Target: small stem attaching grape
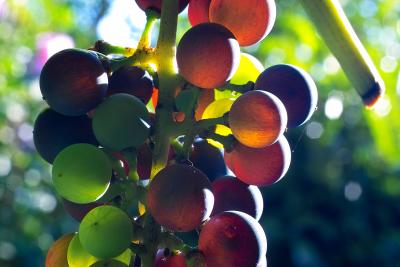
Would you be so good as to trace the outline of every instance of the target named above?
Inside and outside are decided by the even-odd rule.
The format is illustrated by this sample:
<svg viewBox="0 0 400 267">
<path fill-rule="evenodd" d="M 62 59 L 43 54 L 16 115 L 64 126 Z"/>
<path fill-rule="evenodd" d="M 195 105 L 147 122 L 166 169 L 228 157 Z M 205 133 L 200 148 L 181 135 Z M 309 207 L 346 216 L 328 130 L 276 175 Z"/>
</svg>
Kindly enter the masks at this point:
<svg viewBox="0 0 400 267">
<path fill-rule="evenodd" d="M 149 48 L 151 43 L 151 34 L 155 23 L 159 17 L 159 13 L 158 13 L 155 11 L 150 9 L 146 11 L 146 14 L 147 18 L 145 27 L 143 31 L 139 42 L 137 47 L 138 49 L 142 49 Z"/>
</svg>

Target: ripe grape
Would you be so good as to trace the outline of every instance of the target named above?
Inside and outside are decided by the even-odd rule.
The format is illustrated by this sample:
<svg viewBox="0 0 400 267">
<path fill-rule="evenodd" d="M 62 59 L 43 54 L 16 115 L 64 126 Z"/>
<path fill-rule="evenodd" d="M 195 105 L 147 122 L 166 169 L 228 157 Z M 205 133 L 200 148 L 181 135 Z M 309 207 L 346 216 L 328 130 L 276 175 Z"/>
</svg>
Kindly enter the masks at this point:
<svg viewBox="0 0 400 267">
<path fill-rule="evenodd" d="M 148 136 L 150 131 L 149 116 L 146 106 L 136 97 L 125 93 L 118 93 L 110 96 L 106 99 L 96 108 L 92 123 L 94 133 L 98 141 L 105 147 L 118 151 L 132 147 L 138 147 L 143 144 L 145 140 Z"/>
<path fill-rule="evenodd" d="M 207 267 L 230 267 L 234 266 L 247 267 L 255 267 L 261 262 L 267 251 L 267 240 L 264 232 L 260 224 L 252 217 L 242 212 L 234 211 L 227 211 L 212 217 L 205 225 L 200 232 L 199 241 L 199 248 L 203 253 L 205 257 Z"/>
<path fill-rule="evenodd" d="M 115 257 L 124 252 L 129 246 L 132 239 L 133 232 L 132 231 L 132 224 L 130 218 L 123 211 L 116 207 L 104 205 L 105 206 L 100 206 L 92 210 L 85 216 L 80 225 L 79 230 L 79 239 L 83 247 L 91 254 L 102 259 L 107 259 Z"/>
<path fill-rule="evenodd" d="M 107 94 L 112 95 L 118 93 L 126 93 L 134 96 L 140 99 L 144 104 L 148 103 L 153 93 L 153 82 L 152 78 L 148 72 L 138 67 L 134 66 L 123 66 L 116 71 L 112 74 L 109 80 L 109 88 Z"/>
<path fill-rule="evenodd" d="M 148 9 L 153 9 L 159 12 L 161 12 L 162 2 L 164 0 L 135 0 L 138 6 L 144 11 L 145 11 Z M 184 10 L 188 4 L 188 2 L 191 0 L 179 0 L 179 9 L 178 11 L 180 12 Z"/>
<path fill-rule="evenodd" d="M 103 195 L 109 186 L 112 173 L 112 166 L 106 154 L 98 148 L 89 144 L 75 144 L 66 148 L 59 153 L 55 159 L 52 171 L 52 178 L 54 186 L 59 195 L 70 201 L 77 203 L 89 203 L 95 201 Z"/>
<path fill-rule="evenodd" d="M 40 75 L 40 88 L 44 98 L 52 109 L 61 114 L 71 116 L 77 116 L 85 114 L 97 106 L 102 100 L 106 94 L 108 85 L 108 78 L 101 62 L 95 52 L 78 49 L 66 49 L 55 54 L 45 64 Z"/>
<path fill-rule="evenodd" d="M 268 68 L 264 71 L 262 73 L 258 78 L 255 85 L 255 89 L 267 91 L 277 96 L 283 103 L 286 109 L 288 117 L 288 127 L 292 128 L 300 125 L 307 121 L 311 116 L 316 108 L 318 96 L 317 88 L 313 80 L 309 74 L 300 68 L 289 64 L 280 64 Z"/>
<path fill-rule="evenodd" d="M 81 243 L 79 239 L 79 235 L 75 234 L 70 243 L 68 249 L 67 255 L 68 263 L 68 267 L 77 267 L 90 266 L 100 260 L 85 250 Z M 123 253 L 116 257 L 114 259 L 127 265 L 130 263 L 131 258 L 131 254 L 132 254 L 130 249 L 126 249 Z"/>
<path fill-rule="evenodd" d="M 228 176 L 219 178 L 212 183 L 212 191 L 215 199 L 214 206 L 211 217 L 220 213 L 224 211 L 232 210 L 239 211 L 243 212 L 251 216 L 257 220 L 260 220 L 263 210 L 263 200 L 262 195 L 257 186 L 251 185 L 246 184 L 234 177 Z"/>
<path fill-rule="evenodd" d="M 189 21 L 192 26 L 194 26 L 201 23 L 205 23 L 209 22 L 209 8 L 211 1 L 212 0 L 191 0 L 189 4 L 188 11 L 188 15 Z"/>
<path fill-rule="evenodd" d="M 62 199 L 63 204 L 65 209 L 76 221 L 80 222 L 88 212 L 97 207 L 103 204 L 95 202 L 85 204 L 81 204 L 72 202 L 66 199 Z"/>
<path fill-rule="evenodd" d="M 201 94 L 200 94 L 195 112 L 195 116 L 196 120 L 200 120 L 202 117 L 204 112 L 208 105 L 214 101 L 214 94 L 215 96 L 214 90 L 202 90 Z"/>
<path fill-rule="evenodd" d="M 217 118 L 222 116 L 226 113 L 230 111 L 231 107 L 236 99 L 228 98 L 223 98 L 215 101 L 208 105 L 203 114 L 202 120 L 203 119 Z M 215 133 L 219 134 L 220 135 L 226 136 L 232 133 L 231 129 L 224 125 L 222 125 L 218 124 L 215 129 Z M 209 142 L 213 145 L 219 148 L 223 148 L 223 145 L 218 142 L 214 141 L 215 140 L 208 139 L 208 143 Z"/>
<path fill-rule="evenodd" d="M 175 254 L 169 253 L 171 252 L 167 249 L 159 249 L 156 256 L 155 261 L 155 263 L 154 267 L 186 267 L 186 260 L 184 254 L 179 252 Z"/>
<path fill-rule="evenodd" d="M 291 159 L 291 152 L 290 147 L 285 137 L 282 135 L 275 144 L 262 148 L 250 148 L 238 143 L 231 152 L 225 152 L 225 161 L 227 165 L 237 177 L 239 179 L 245 183 L 252 185 L 263 186 L 272 184 L 280 180 L 286 173 L 289 167 Z"/>
<path fill-rule="evenodd" d="M 241 46 L 247 46 L 255 44 L 263 39 L 271 30 L 274 24 L 276 16 L 276 8 L 274 0 L 213 0 L 210 5 L 209 12 L 209 17 L 211 22 L 220 23 L 232 31 Z"/>
<path fill-rule="evenodd" d="M 46 160 L 47 162 L 52 163 L 59 152 L 69 145 L 80 143 L 86 143 L 95 145 L 99 145 L 94 136 L 92 129 L 91 122 L 87 115 L 77 116 L 66 116 L 58 113 L 49 108 L 41 112 L 36 119 L 33 132 L 33 138 L 36 149 L 42 158 Z"/>
<path fill-rule="evenodd" d="M 211 184 L 207 177 L 202 172 L 195 168 L 187 165 L 179 164 L 175 164 L 166 167 L 159 172 L 151 183 L 149 189 L 147 196 L 147 206 L 150 212 L 157 222 L 168 229 L 175 231 L 191 231 L 198 227 L 202 222 L 208 218 L 212 210 L 214 199 L 211 190 Z"/>
<path fill-rule="evenodd" d="M 247 92 L 239 97 L 233 104 L 229 113 L 229 125 L 233 134 L 241 144 L 254 148 L 261 148 L 273 144 L 283 133 L 287 124 L 287 114 L 284 106 L 278 98 L 272 94 L 264 91 L 255 90 Z"/>
<path fill-rule="evenodd" d="M 202 171 L 208 177 L 210 181 L 214 181 L 217 178 L 226 175 L 228 171 L 226 167 L 222 150 L 210 144 L 204 140 L 196 140 L 193 145 L 193 150 L 189 158 L 193 165 L 195 167 Z"/>
<path fill-rule="evenodd" d="M 240 48 L 235 38 L 231 32 L 223 26 L 215 23 L 203 23 L 193 27 L 186 32 L 180 41 L 177 48 L 177 55 L 176 55 L 179 72 L 187 81 L 199 87 L 203 88 L 212 89 L 223 85 L 234 73 L 239 65 L 240 55 Z"/>
<path fill-rule="evenodd" d="M 74 236 L 74 234 L 70 233 L 72 234 L 68 234 L 64 235 L 52 244 L 47 253 L 45 264 L 45 267 L 68 267 L 67 257 L 67 253 L 68 247 L 71 241 Z"/>
</svg>

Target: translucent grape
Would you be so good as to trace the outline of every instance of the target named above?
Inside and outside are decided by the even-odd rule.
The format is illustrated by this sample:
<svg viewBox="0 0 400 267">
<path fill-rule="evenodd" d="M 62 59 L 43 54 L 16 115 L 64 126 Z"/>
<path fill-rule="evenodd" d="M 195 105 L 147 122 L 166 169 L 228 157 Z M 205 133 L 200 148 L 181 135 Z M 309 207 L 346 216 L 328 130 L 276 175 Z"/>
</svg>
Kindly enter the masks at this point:
<svg viewBox="0 0 400 267">
<path fill-rule="evenodd" d="M 67 256 L 68 247 L 71 241 L 74 236 L 74 234 L 70 233 L 72 234 L 68 234 L 64 235 L 54 242 L 50 248 L 49 249 L 47 253 L 45 264 L 45 267 L 68 267 Z"/>
<path fill-rule="evenodd" d="M 109 186 L 112 173 L 112 166 L 106 154 L 98 148 L 92 145 L 86 144 L 75 144 L 66 148 L 59 153 L 55 159 L 52 171 L 52 178 L 54 186 L 59 195 L 70 201 L 77 203 L 87 203 L 94 202 L 104 194 Z"/>
<path fill-rule="evenodd" d="M 261 62 L 256 58 L 250 54 L 245 53 L 241 53 L 240 61 L 238 69 L 232 77 L 230 81 L 232 84 L 243 85 L 250 81 L 255 82 L 261 73 L 263 72 L 264 68 Z"/>
</svg>

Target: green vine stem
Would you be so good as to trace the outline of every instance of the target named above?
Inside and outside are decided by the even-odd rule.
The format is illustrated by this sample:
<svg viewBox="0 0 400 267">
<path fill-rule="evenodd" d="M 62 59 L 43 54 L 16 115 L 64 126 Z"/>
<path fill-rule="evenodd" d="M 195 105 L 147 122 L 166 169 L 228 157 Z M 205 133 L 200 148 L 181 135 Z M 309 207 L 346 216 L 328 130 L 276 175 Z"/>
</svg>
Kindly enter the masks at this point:
<svg viewBox="0 0 400 267">
<path fill-rule="evenodd" d="M 138 44 L 137 49 L 145 49 L 150 47 L 151 39 L 151 34 L 155 23 L 159 17 L 159 13 L 153 10 L 150 9 L 146 11 L 146 24 L 141 36 L 141 38 Z"/>
<path fill-rule="evenodd" d="M 217 88 L 217 90 L 224 91 L 224 90 L 228 90 L 240 93 L 244 93 L 253 90 L 255 85 L 254 82 L 250 81 L 245 84 L 241 85 L 232 84 L 229 82 L 228 82 L 223 86 L 221 88 Z"/>
<path fill-rule="evenodd" d="M 127 47 L 116 46 L 109 43 L 103 40 L 97 40 L 94 45 L 91 49 L 92 50 L 96 51 L 105 55 L 116 54 L 118 54 L 123 55 L 128 57 L 133 55 L 136 50 L 135 48 Z"/>
<path fill-rule="evenodd" d="M 338 0 L 300 0 L 300 2 L 317 28 L 321 36 L 333 54 L 339 62 L 348 78 L 359 94 L 367 107 L 372 107 L 384 93 L 385 89 L 384 83 L 368 53 L 357 36 L 345 14 Z"/>
</svg>

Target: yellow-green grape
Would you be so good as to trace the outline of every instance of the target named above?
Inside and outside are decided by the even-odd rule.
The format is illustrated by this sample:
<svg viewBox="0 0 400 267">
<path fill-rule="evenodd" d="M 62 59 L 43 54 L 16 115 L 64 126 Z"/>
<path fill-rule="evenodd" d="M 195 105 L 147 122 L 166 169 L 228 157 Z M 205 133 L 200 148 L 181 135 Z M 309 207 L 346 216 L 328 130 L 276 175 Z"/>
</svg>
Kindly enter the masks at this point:
<svg viewBox="0 0 400 267">
<path fill-rule="evenodd" d="M 68 263 L 69 267 L 77 267 L 90 266 L 101 260 L 86 251 L 80 242 L 78 234 L 75 234 L 70 243 L 68 249 L 67 255 Z M 127 265 L 130 263 L 132 254 L 130 249 L 126 249 L 124 252 L 117 257 L 113 258 L 116 260 Z"/>
<path fill-rule="evenodd" d="M 109 259 L 117 256 L 127 249 L 131 242 L 133 234 L 132 229 L 132 224 L 130 219 L 126 213 L 116 207 L 104 205 L 105 206 L 100 206 L 92 210 L 85 216 L 80 225 L 79 230 L 79 238 L 82 245 L 90 254 L 102 259 Z"/>
<path fill-rule="evenodd" d="M 90 266 L 91 267 L 128 267 L 127 265 L 117 260 L 111 259 L 107 260 L 102 260 L 97 262 Z"/>
<path fill-rule="evenodd" d="M 202 119 L 204 119 L 217 118 L 223 116 L 227 111 L 228 113 L 230 109 L 235 100 L 236 99 L 228 98 L 224 98 L 215 101 L 208 105 L 203 114 Z M 216 133 L 220 135 L 226 136 L 232 133 L 230 129 L 230 128 L 227 127 L 223 125 L 217 125 L 215 130 L 215 134 Z M 223 148 L 222 144 L 216 141 L 209 139 L 207 139 L 208 142 L 213 145 L 219 148 Z"/>
<path fill-rule="evenodd" d="M 243 85 L 250 81 L 254 82 L 256 81 L 258 77 L 264 69 L 263 65 L 262 64 L 258 59 L 251 55 L 246 53 L 241 53 L 240 62 L 238 69 L 231 79 L 230 83 L 239 85 Z"/>
<path fill-rule="evenodd" d="M 233 76 L 230 81 L 231 84 L 239 85 L 243 85 L 250 81 L 255 82 L 264 69 L 263 65 L 258 59 L 251 55 L 246 53 L 241 53 L 240 62 L 239 66 L 237 70 Z M 230 98 L 235 98 L 235 99 L 241 95 L 240 93 L 234 92 L 230 90 L 226 90 L 222 91 L 218 90 L 215 90 L 215 99 Z"/>
<path fill-rule="evenodd" d="M 99 143 L 105 147 L 118 151 L 132 147 L 138 147 L 144 143 L 150 132 L 149 115 L 146 106 L 136 97 L 128 94 L 120 93 L 107 97 L 96 109 L 93 118 L 92 125 L 95 136 Z"/>
<path fill-rule="evenodd" d="M 46 258 L 45 267 L 68 267 L 67 257 L 67 253 L 68 247 L 74 235 L 75 234 L 72 233 L 64 235 L 63 236 L 53 243 L 49 250 L 48 251 Z"/>
<path fill-rule="evenodd" d="M 74 144 L 62 150 L 54 160 L 52 172 L 52 178 L 54 186 L 59 195 L 68 200 L 80 204 L 93 202 L 100 198 L 107 190 L 109 186 L 112 173 L 112 166 L 106 154 L 98 148 L 89 144 Z"/>
</svg>

